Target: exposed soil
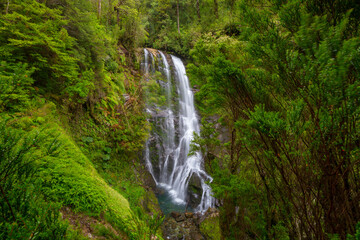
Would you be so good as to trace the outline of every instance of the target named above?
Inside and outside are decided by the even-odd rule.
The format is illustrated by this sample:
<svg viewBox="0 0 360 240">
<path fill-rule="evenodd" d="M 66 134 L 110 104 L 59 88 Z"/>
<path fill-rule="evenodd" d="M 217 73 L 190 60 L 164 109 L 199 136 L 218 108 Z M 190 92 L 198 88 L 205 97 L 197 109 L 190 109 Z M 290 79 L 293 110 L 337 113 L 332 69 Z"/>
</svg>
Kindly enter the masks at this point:
<svg viewBox="0 0 360 240">
<path fill-rule="evenodd" d="M 78 230 L 85 236 L 91 239 L 109 239 L 109 238 L 110 237 L 100 236 L 99 235 L 98 231 L 96 231 L 95 226 L 100 225 L 104 226 L 113 237 L 110 238 L 111 239 L 123 239 L 125 240 L 129 238 L 126 235 L 115 230 L 110 224 L 105 221 L 100 219 L 100 220 L 93 217 L 90 217 L 81 213 L 75 213 L 68 207 L 64 207 L 59 211 L 61 211 L 63 219 L 67 219 L 73 228 Z"/>
</svg>

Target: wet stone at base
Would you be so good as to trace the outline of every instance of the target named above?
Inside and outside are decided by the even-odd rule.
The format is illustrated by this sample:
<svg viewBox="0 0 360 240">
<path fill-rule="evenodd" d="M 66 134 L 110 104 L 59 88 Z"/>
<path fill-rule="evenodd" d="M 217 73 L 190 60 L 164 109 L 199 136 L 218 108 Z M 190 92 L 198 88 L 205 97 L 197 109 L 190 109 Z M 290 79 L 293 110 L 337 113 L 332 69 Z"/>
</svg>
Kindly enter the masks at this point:
<svg viewBox="0 0 360 240">
<path fill-rule="evenodd" d="M 186 213 L 172 212 L 165 220 L 163 225 L 162 226 L 162 230 L 164 238 L 165 239 L 173 240 L 184 239 L 194 240 L 195 239 L 201 240 L 205 239 L 201 233 L 196 222 L 196 218 L 188 218 L 185 216 L 189 213 Z M 178 221 L 179 218 L 181 218 L 181 221 Z"/>
</svg>

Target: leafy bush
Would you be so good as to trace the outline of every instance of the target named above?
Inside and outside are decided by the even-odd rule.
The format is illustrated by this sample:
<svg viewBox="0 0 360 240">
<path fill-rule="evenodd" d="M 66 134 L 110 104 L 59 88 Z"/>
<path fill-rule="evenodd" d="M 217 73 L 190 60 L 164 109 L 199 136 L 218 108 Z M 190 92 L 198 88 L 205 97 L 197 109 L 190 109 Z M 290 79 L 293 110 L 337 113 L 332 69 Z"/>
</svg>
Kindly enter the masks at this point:
<svg viewBox="0 0 360 240">
<path fill-rule="evenodd" d="M 17 111 L 21 111 L 25 110 L 31 106 L 31 97 L 33 89 L 32 85 L 34 81 L 31 76 L 35 69 L 29 69 L 28 64 L 24 64 L 20 63 L 14 64 L 4 61 L 0 62 L 0 112 L 5 111 L 11 111 L 9 112 Z"/>
<path fill-rule="evenodd" d="M 3 119 L 0 123 L 0 170 L 0 208 L 1 212 L 0 217 L 0 239 L 30 239 L 34 238 L 39 239 L 64 239 L 66 235 L 68 224 L 60 220 L 59 204 L 51 203 L 45 201 L 41 192 L 41 186 L 38 180 L 34 175 L 39 171 L 37 164 L 41 159 L 47 156 L 55 156 L 58 148 L 58 143 L 55 139 L 47 149 L 40 150 L 47 136 L 48 133 L 35 131 L 28 133 L 26 138 L 20 131 L 8 127 Z"/>
<path fill-rule="evenodd" d="M 37 86 L 45 86 L 53 92 L 57 92 L 72 83 L 73 80 L 77 78 L 78 74 L 78 69 L 75 58 L 71 56 L 71 48 L 75 39 L 70 37 L 64 27 L 66 23 L 59 10 L 46 7 L 45 5 L 34 0 L 16 0 L 11 2 L 8 14 L 1 15 L 0 20 L 1 34 L 0 41 L 1 45 L 0 52 L 0 60 L 19 63 L 24 62 L 28 63 L 33 72 L 31 76 L 36 82 Z"/>
</svg>

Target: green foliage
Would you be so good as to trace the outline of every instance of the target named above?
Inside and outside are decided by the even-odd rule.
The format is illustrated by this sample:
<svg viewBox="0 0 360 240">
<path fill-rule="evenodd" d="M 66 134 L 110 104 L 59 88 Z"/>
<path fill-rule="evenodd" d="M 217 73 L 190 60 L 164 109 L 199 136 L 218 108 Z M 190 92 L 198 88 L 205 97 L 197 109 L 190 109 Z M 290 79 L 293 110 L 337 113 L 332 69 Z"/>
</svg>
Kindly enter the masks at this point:
<svg viewBox="0 0 360 240">
<path fill-rule="evenodd" d="M 177 1 L 173 0 L 157 0 L 155 1 L 144 1 L 145 8 L 149 24 L 145 27 L 149 33 L 149 39 L 147 44 L 153 47 L 165 50 L 187 58 L 189 57 L 189 52 L 194 46 L 196 42 L 200 39 L 203 34 L 222 34 L 230 36 L 240 35 L 240 22 L 234 18 L 240 15 L 238 5 L 240 1 L 210 0 L 195 1 L 191 0 L 181 0 Z M 177 4 L 179 7 L 179 24 L 180 34 L 178 31 L 177 20 Z"/>
<path fill-rule="evenodd" d="M 213 151 L 221 145 L 221 141 L 218 139 L 219 135 L 219 133 L 216 129 L 215 124 L 210 121 L 207 121 L 203 118 L 201 122 L 201 136 L 195 133 L 194 134 L 194 138 L 191 144 L 190 145 L 190 150 L 189 155 L 193 155 L 198 151 L 200 151 L 204 159 L 205 165 L 207 172 L 211 173 L 212 174 L 214 170 L 212 166 L 213 166 L 213 160 L 215 156 L 215 154 Z"/>
<path fill-rule="evenodd" d="M 22 199 L 27 212 L 22 208 L 24 223 L 8 224 L 1 224 L 4 234 L 17 232 L 19 227 L 19 234 L 12 238 L 32 238 L 25 234 L 34 232 L 33 238 L 55 239 L 64 237 L 79 239 L 78 233 L 67 229 L 67 225 L 58 221 L 60 207 L 64 205 L 69 206 L 75 211 L 99 218 L 104 215 L 117 230 L 125 231 L 130 238 L 135 239 L 139 238 L 133 227 L 135 220 L 144 225 L 144 229 L 148 229 L 147 222 L 133 218 L 128 202 L 105 182 L 95 170 L 92 163 L 100 170 L 112 175 L 120 165 L 132 170 L 125 171 L 119 184 L 111 177 L 105 179 L 128 197 L 134 209 L 139 208 L 140 199 L 146 195 L 143 189 L 134 178 L 132 162 L 142 148 L 149 131 L 141 100 L 138 79 L 132 68 L 135 49 L 147 39 L 147 33 L 144 29 L 146 23 L 140 1 L 102 1 L 102 8 L 98 9 L 94 2 L 86 0 L 73 1 L 67 0 L 46 1 L 26 0 L 11 0 L 8 5 L 0 5 L 0 112 L 17 117 L 11 120 L 12 127 L 28 131 L 41 127 L 52 130 L 36 148 L 38 156 L 43 155 L 36 163 L 36 170 L 32 179 L 24 181 L 9 192 L 10 203 Z M 56 156 L 45 156 L 47 149 L 55 140 L 61 142 L 62 146 L 56 151 Z M 59 125 L 59 118 L 64 126 L 71 126 L 67 129 L 81 147 L 81 151 Z M 27 191 L 17 199 L 15 193 L 22 187 L 27 187 Z M 129 101 L 125 102 L 123 94 L 129 95 Z M 85 116 L 89 121 L 82 121 Z M 23 229 L 26 224 L 30 229 Z M 51 205 L 48 201 L 57 202 Z M 48 122 L 56 122 L 49 126 Z"/>
<path fill-rule="evenodd" d="M 163 28 L 161 32 L 157 33 L 157 37 L 152 44 L 154 48 L 167 50 L 165 51 L 170 52 L 172 52 L 178 54 L 179 56 L 188 57 L 189 55 L 189 50 L 191 49 L 193 41 L 197 36 L 198 34 L 194 31 L 183 32 L 181 35 L 176 32 L 171 31 L 171 29 L 167 29 Z"/>
<path fill-rule="evenodd" d="M 231 239 L 240 239 L 248 235 L 262 236 L 265 232 L 265 225 L 263 213 L 261 209 L 261 203 L 264 199 L 261 198 L 260 192 L 252 182 L 248 172 L 244 171 L 237 174 L 231 174 L 228 169 L 231 169 L 231 166 L 227 167 L 223 169 L 219 168 L 219 162 L 212 164 L 216 167 L 213 172 L 214 181 L 211 184 L 215 197 L 224 200 L 224 204 L 220 209 L 219 227 L 221 228 L 221 235 Z M 239 231 L 239 229 L 246 229 L 246 231 Z M 254 197 L 259 198 L 254 202 Z M 242 167 L 246 167 L 245 163 Z"/>
<path fill-rule="evenodd" d="M 221 238 L 221 230 L 220 228 L 219 217 L 212 217 L 210 218 L 206 218 L 200 225 L 200 231 L 204 234 L 206 235 L 207 239 L 212 240 L 222 239 Z"/>
<path fill-rule="evenodd" d="M 146 215 L 142 215 L 143 224 L 142 222 L 138 222 L 137 226 L 138 226 L 137 232 L 138 230 L 139 236 L 143 239 L 147 239 L 151 240 L 155 238 L 158 239 L 162 239 L 157 234 L 157 232 L 163 222 L 165 218 L 166 217 L 161 214 L 163 213 L 155 213 L 150 216 L 145 214 Z"/>
<path fill-rule="evenodd" d="M 29 138 L 23 137 L 24 132 L 2 128 L 0 149 L 11 148 L 1 154 L 1 169 L 18 170 L 0 181 L 9 202 L 1 198 L 1 238 L 32 238 L 42 238 L 71 237 L 65 224 L 59 221 L 58 210 L 62 204 L 95 216 L 105 215 L 111 224 L 126 231 L 131 238 L 154 235 L 162 220 L 158 215 L 153 218 L 141 217 L 143 210 L 139 205 L 146 195 L 136 176 L 137 154 L 143 147 L 149 127 L 144 114 L 139 80 L 131 69 L 134 64 L 135 49 L 144 44 L 163 49 L 192 59 L 192 63 L 188 65 L 188 75 L 199 90 L 196 96 L 201 114 L 208 119 L 219 118 L 213 123 L 203 122 L 202 136 L 195 136 L 194 150 L 203 152 L 207 170 L 215 177 L 212 185 L 215 196 L 223 201 L 219 219 L 222 237 L 238 239 L 253 238 L 265 239 L 328 238 L 357 238 L 360 213 L 356 196 L 360 191 L 358 181 L 360 92 L 359 77 L 360 64 L 359 47 L 359 3 L 354 1 L 210 0 L 102 1 L 101 9 L 96 1 L 46 0 L 12 0 L 0 7 L 0 112 L 19 117 L 11 120 L 12 127 L 28 131 Z M 159 75 L 142 84 L 148 102 L 160 106 L 165 104 L 159 85 L 163 80 Z M 36 135 L 32 130 L 60 117 L 81 149 L 56 125 L 52 133 Z M 15 156 L 16 161 L 11 169 L 8 160 Z M 43 141 L 35 142 L 33 136 L 42 136 Z M 129 225 L 138 222 L 137 232 Z M 93 164 L 108 183 L 94 170 Z M 112 238 L 103 228 L 98 230 Z M 51 150 L 60 141 L 61 147 Z M 129 202 L 136 215 L 131 214 Z M 128 203 L 119 193 L 130 199 Z M 52 204 L 49 199 L 61 204 Z M 13 215 L 9 206 L 13 206 Z"/>
<path fill-rule="evenodd" d="M 50 239 L 65 239 L 68 225 L 60 220 L 59 210 L 60 204 L 46 202 L 41 192 L 41 186 L 38 179 L 33 176 L 39 171 L 37 164 L 41 159 L 47 156 L 55 156 L 57 153 L 58 143 L 56 139 L 47 147 L 43 148 L 43 144 L 48 134 L 45 132 L 32 131 L 25 137 L 23 133 L 8 126 L 7 122 L 3 120 L 0 123 L 0 165 L 1 169 L 0 176 L 0 188 L 1 192 L 0 205 L 1 212 L 0 235 L 1 239 L 18 239 L 23 238 Z"/>
<path fill-rule="evenodd" d="M 95 227 L 95 231 L 96 235 L 101 236 L 99 237 L 104 237 L 104 238 L 113 240 L 122 239 L 118 236 L 112 231 L 103 225 L 101 224 L 97 224 Z"/>
<path fill-rule="evenodd" d="M 145 92 L 145 96 L 147 104 L 152 107 L 158 106 L 160 107 L 165 105 L 167 101 L 162 91 L 163 91 L 160 85 L 160 81 L 165 81 L 164 77 L 158 72 L 157 71 L 155 75 L 150 77 L 143 82 L 143 88 Z"/>
<path fill-rule="evenodd" d="M 51 230 L 56 237 L 70 237 L 74 234 L 67 231 L 67 225 L 61 222 L 58 223 L 59 213 L 59 208 L 64 205 L 70 207 L 76 212 L 84 212 L 88 215 L 98 217 L 102 214 L 111 216 L 112 225 L 137 240 L 136 233 L 132 233 L 133 225 L 129 203 L 125 198 L 113 189 L 101 178 L 93 167 L 91 163 L 65 134 L 61 131 L 59 125 L 52 125 L 52 127 L 47 126 L 46 134 L 34 134 L 30 133 L 24 141 L 13 132 L 8 133 L 7 137 L 11 136 L 23 143 L 27 150 L 19 149 L 16 148 L 6 159 L 13 155 L 18 157 L 19 161 L 29 157 L 30 164 L 36 164 L 36 169 L 27 173 L 27 179 L 17 183 L 16 178 L 9 178 L 9 182 L 17 186 L 8 198 L 27 209 L 31 206 L 30 210 L 25 213 L 34 219 L 38 219 L 39 226 L 47 231 L 53 225 L 39 225 L 42 224 L 55 224 L 57 231 Z M 26 165 L 22 166 L 18 166 L 20 164 L 9 165 L 9 161 L 4 163 L 4 173 L 6 173 L 7 165 L 11 171 L 17 171 L 30 168 Z M 14 197 L 20 190 L 18 189 L 29 189 L 24 192 L 24 196 L 18 194 L 19 198 Z M 48 201 L 56 202 L 56 205 L 50 205 L 43 200 L 44 195 Z M 2 152 L 8 154 L 9 145 L 1 144 L 5 148 Z M 111 154 L 111 148 L 104 148 L 104 153 Z M 89 144 L 93 144 L 93 139 L 88 137 L 83 140 L 90 140 Z M 57 224 L 63 224 L 64 227 L 58 226 Z M 6 141 L 11 145 L 11 141 Z M 25 225 L 29 225 L 26 221 Z"/>
<path fill-rule="evenodd" d="M 359 194 L 358 176 L 359 140 L 359 58 L 358 17 L 358 4 L 353 1 L 348 2 L 340 8 L 335 2 L 308 1 L 228 1 L 229 8 L 238 7 L 233 9 L 236 34 L 230 34 L 227 27 L 222 31 L 204 34 L 198 39 L 190 53 L 193 63 L 188 65 L 190 79 L 201 88 L 196 96 L 202 113 L 207 116 L 218 115 L 229 129 L 228 143 L 218 143 L 217 130 L 205 131 L 201 138 L 196 137 L 195 141 L 200 145 L 194 147 L 201 150 L 214 177 L 213 187 L 215 195 L 224 201 L 220 216 L 220 223 L 223 237 L 231 236 L 238 239 L 249 237 L 274 239 L 290 239 L 306 236 L 310 238 L 326 238 L 330 236 L 345 239 L 347 234 L 356 232 L 355 226 L 360 218 L 358 205 L 351 196 Z M 255 191 L 247 191 L 246 186 L 257 186 Z M 247 203 L 240 202 L 237 196 L 245 196 Z M 238 231 L 240 235 L 233 235 L 229 226 Z M 234 207 L 239 207 L 239 213 L 233 215 Z M 349 209 L 349 215 L 340 209 Z M 253 224 L 246 224 L 249 218 Z M 249 171 L 257 173 L 249 176 Z"/>
<path fill-rule="evenodd" d="M 356 231 L 354 235 L 348 234 L 347 236 L 347 240 L 356 240 L 360 239 L 360 223 L 357 223 L 356 227 Z"/>
<path fill-rule="evenodd" d="M 142 15 L 137 11 L 138 3 L 134 1 L 126 1 L 125 4 L 110 0 L 111 6 L 103 5 L 109 12 L 107 24 L 102 24 L 90 2 L 84 0 L 75 2 L 66 0 L 56 1 L 47 1 L 43 3 L 33 0 L 20 1 L 16 0 L 11 2 L 6 14 L 1 15 L 0 27 L 1 31 L 0 38 L 1 45 L 0 52 L 0 61 L 6 61 L 7 66 L 19 64 L 28 64 L 29 74 L 25 74 L 31 79 L 35 80 L 27 85 L 34 85 L 42 90 L 41 93 L 48 92 L 59 95 L 67 100 L 68 104 L 74 107 L 89 101 L 89 95 L 93 95 L 93 90 L 100 87 L 96 82 L 106 81 L 107 71 L 112 74 L 111 79 L 118 83 L 111 85 L 120 87 L 119 91 L 124 93 L 124 83 L 119 74 L 122 64 L 125 64 L 124 59 L 117 55 L 117 50 L 118 41 L 134 50 L 146 35 L 142 25 L 137 25 Z M 128 12 L 128 16 L 120 20 L 126 27 L 119 30 L 116 21 L 112 25 L 108 25 L 116 15 L 113 14 L 122 10 Z"/>
<path fill-rule="evenodd" d="M 251 112 L 249 117 L 250 119 L 248 122 L 249 127 L 253 128 L 262 133 L 272 138 L 276 139 L 281 133 L 285 128 L 285 122 L 279 117 L 279 113 L 277 112 L 266 112 L 264 109 L 264 105 L 259 105 L 261 106 L 255 106 L 254 111 L 255 112 Z"/>
<path fill-rule="evenodd" d="M 126 119 L 126 123 L 122 126 L 118 125 L 115 125 L 113 131 L 111 132 L 111 136 L 114 140 L 117 147 L 116 151 L 124 153 L 135 153 L 141 150 L 148 135 L 148 124 L 144 116 L 133 116 Z"/>
<path fill-rule="evenodd" d="M 196 64 L 189 64 L 188 68 L 188 72 L 191 78 L 194 79 L 194 83 L 200 86 L 201 88 L 197 95 L 200 99 L 205 99 L 199 103 L 201 110 L 209 114 L 214 114 L 220 107 L 226 105 L 228 109 L 234 104 L 238 104 L 238 92 L 247 87 L 245 84 L 242 74 L 236 64 L 231 61 L 236 59 L 240 56 L 234 56 L 233 53 L 240 50 L 241 42 L 226 36 L 217 38 L 217 37 L 210 35 L 206 35 L 198 41 L 194 48 L 190 53 Z M 229 55 L 224 56 L 223 52 Z"/>
<path fill-rule="evenodd" d="M 30 68 L 35 70 L 32 76 L 39 86 L 46 86 L 53 90 L 58 88 L 63 89 L 63 86 L 67 86 L 71 84 L 78 75 L 78 71 L 75 57 L 71 56 L 71 48 L 75 39 L 70 37 L 64 27 L 66 23 L 59 10 L 47 8 L 45 5 L 33 0 L 28 0 L 24 1 L 13 1 L 8 13 L 1 16 L 0 26 L 1 32 L 0 43 L 1 41 L 0 56 L 1 61 L 18 62 L 27 62 Z"/>
<path fill-rule="evenodd" d="M 97 174 L 89 161 L 66 136 L 61 135 L 59 139 L 62 143 L 62 146 L 59 150 L 59 154 L 56 158 L 48 157 L 42 162 L 40 174 L 42 187 L 44 194 L 56 201 L 63 202 L 63 204 L 70 206 L 75 210 L 90 213 L 88 214 L 98 215 L 102 212 L 108 209 L 114 211 L 121 211 L 125 218 L 128 210 L 127 201 L 120 195 L 115 193 L 112 189 L 105 184 Z M 114 199 L 117 199 L 119 210 L 111 209 L 116 206 L 109 206 Z"/>
<path fill-rule="evenodd" d="M 74 44 L 74 55 L 79 59 L 82 70 L 89 70 L 95 68 L 100 68 L 107 55 L 112 56 L 115 49 L 111 49 L 115 45 L 114 40 L 110 34 L 106 30 L 105 26 L 100 23 L 90 1 L 83 0 L 77 1 L 62 0 L 63 9 L 62 7 L 63 14 L 69 19 L 66 28 L 70 36 L 77 40 Z M 47 4 L 50 7 L 54 8 L 59 7 L 57 3 L 52 4 L 50 0 Z"/>
<path fill-rule="evenodd" d="M 91 137 L 82 137 L 82 141 L 85 143 L 92 143 L 93 142 L 93 138 Z"/>
<path fill-rule="evenodd" d="M 92 70 L 89 70 L 82 72 L 81 76 L 76 82 L 65 89 L 65 92 L 69 95 L 70 99 L 78 99 L 78 103 L 83 103 L 86 99 L 86 98 L 89 94 L 94 88 L 94 83 L 93 83 L 95 76 L 94 72 Z"/>
<path fill-rule="evenodd" d="M 11 112 L 25 110 L 31 107 L 31 92 L 34 91 L 32 85 L 34 81 L 30 76 L 31 76 L 34 70 L 28 69 L 27 64 L 22 64 L 20 63 L 16 64 L 12 64 L 8 62 L 2 61 L 0 64 L 0 112 L 7 111 Z"/>
<path fill-rule="evenodd" d="M 284 225 L 282 222 L 277 223 L 273 228 L 273 232 L 271 233 L 275 236 L 277 236 L 277 239 L 282 240 L 290 240 L 288 230 Z"/>
</svg>

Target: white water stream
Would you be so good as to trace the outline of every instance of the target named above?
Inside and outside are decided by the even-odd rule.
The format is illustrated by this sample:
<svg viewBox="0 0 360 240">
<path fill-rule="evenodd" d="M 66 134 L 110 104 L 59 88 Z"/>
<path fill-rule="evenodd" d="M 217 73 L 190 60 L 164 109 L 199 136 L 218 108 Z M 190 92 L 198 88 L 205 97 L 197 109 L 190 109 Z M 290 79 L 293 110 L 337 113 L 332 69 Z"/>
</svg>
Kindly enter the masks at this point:
<svg viewBox="0 0 360 240">
<path fill-rule="evenodd" d="M 158 65 L 158 69 L 163 75 L 166 81 L 158 80 L 158 82 L 162 87 L 166 100 L 165 106 L 160 106 L 155 109 L 146 108 L 152 117 L 151 121 L 161 130 L 156 132 L 152 131 L 151 136 L 145 146 L 145 160 L 147 168 L 153 177 L 158 187 L 165 189 L 170 194 L 172 201 L 176 204 L 181 204 L 186 205 L 189 201 L 189 194 L 188 187 L 190 179 L 195 177 L 201 185 L 201 196 L 192 195 L 199 198 L 199 204 L 194 210 L 204 212 L 210 207 L 214 207 L 214 199 L 211 195 L 211 188 L 204 182 L 213 180 L 202 168 L 202 155 L 198 152 L 191 156 L 187 156 L 190 150 L 190 144 L 194 137 L 194 133 L 200 134 L 200 130 L 199 121 L 195 110 L 193 94 L 186 73 L 185 67 L 182 61 L 177 57 L 171 55 L 171 63 L 170 65 L 164 53 L 158 50 Z M 144 74 L 148 79 L 155 70 L 155 56 L 145 48 L 144 53 Z M 176 87 L 177 95 L 172 94 L 174 86 Z M 151 143 L 154 147 L 150 149 Z M 172 83 L 173 78 L 175 84 Z M 169 66 L 172 65 L 173 69 Z"/>
</svg>

